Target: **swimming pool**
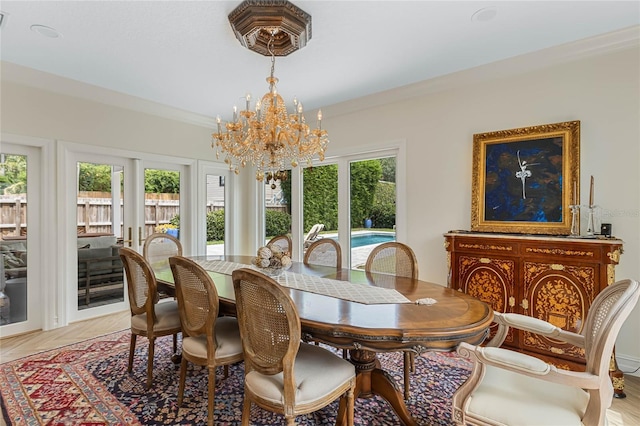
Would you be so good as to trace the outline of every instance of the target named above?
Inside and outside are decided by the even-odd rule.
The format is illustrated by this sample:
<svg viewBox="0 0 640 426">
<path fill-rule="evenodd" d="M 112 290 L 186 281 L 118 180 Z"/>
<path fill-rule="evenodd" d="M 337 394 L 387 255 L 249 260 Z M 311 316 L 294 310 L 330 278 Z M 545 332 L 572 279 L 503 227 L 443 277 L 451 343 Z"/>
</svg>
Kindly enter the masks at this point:
<svg viewBox="0 0 640 426">
<path fill-rule="evenodd" d="M 396 240 L 395 239 L 395 233 L 367 233 L 365 234 L 356 234 L 351 237 L 351 248 L 355 248 L 363 246 L 382 243 Z"/>
</svg>

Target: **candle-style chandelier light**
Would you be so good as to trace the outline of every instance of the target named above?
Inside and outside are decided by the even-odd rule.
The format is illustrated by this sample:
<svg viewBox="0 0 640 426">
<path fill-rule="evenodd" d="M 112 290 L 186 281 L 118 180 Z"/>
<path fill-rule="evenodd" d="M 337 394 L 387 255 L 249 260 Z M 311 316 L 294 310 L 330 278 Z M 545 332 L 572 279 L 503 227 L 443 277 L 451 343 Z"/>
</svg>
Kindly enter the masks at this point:
<svg viewBox="0 0 640 426">
<path fill-rule="evenodd" d="M 316 128 L 311 129 L 305 120 L 303 105 L 294 97 L 292 111 L 288 111 L 283 99 L 277 91 L 276 86 L 278 79 L 274 76 L 275 56 L 284 56 L 304 46 L 311 35 L 311 16 L 287 1 L 277 0 L 258 2 L 251 0 L 246 0 L 229 15 L 231 25 L 237 37 L 244 46 L 271 58 L 271 71 L 266 80 L 269 85 L 269 91 L 252 106 L 250 93 L 245 96 L 245 108 L 239 111 L 237 106 L 233 106 L 233 119 L 223 124 L 219 115 L 217 119 L 217 131 L 212 134 L 212 146 L 216 151 L 216 156 L 225 155 L 224 160 L 237 175 L 242 167 L 250 164 L 256 168 L 256 180 L 263 181 L 266 174 L 275 180 L 279 172 L 304 162 L 310 165 L 315 156 L 322 162 L 328 141 L 327 132 L 322 129 L 322 112 L 318 111 Z"/>
</svg>

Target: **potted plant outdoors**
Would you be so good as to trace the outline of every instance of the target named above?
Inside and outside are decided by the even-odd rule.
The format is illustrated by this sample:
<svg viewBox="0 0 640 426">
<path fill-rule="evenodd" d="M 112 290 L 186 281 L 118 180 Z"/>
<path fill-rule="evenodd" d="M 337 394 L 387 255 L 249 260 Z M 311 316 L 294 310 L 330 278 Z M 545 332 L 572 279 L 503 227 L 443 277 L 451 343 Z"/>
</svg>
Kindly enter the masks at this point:
<svg viewBox="0 0 640 426">
<path fill-rule="evenodd" d="M 174 237 L 177 238 L 179 237 L 179 229 L 174 225 L 170 223 L 168 224 L 164 224 L 160 225 L 155 228 L 155 231 L 159 233 L 165 233 Z"/>
</svg>

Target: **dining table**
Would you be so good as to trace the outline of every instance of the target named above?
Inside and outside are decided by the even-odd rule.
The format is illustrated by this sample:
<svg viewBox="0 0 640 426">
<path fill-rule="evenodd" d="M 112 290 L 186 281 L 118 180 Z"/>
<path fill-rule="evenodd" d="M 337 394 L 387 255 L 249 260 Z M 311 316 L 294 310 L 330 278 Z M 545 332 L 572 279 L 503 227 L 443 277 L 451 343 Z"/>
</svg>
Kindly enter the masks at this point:
<svg viewBox="0 0 640 426">
<path fill-rule="evenodd" d="M 431 282 L 355 269 L 339 269 L 325 266 L 307 265 L 294 261 L 290 269 L 273 278 L 287 289 L 299 313 L 303 341 L 318 342 L 349 351 L 349 360 L 354 364 L 356 372 L 356 397 L 369 398 L 376 394 L 388 401 L 402 423 L 409 426 L 417 424 L 406 406 L 402 389 L 393 377 L 381 367 L 377 354 L 387 352 L 411 351 L 418 354 L 428 351 L 454 351 L 460 342 L 478 344 L 484 341 L 493 319 L 493 310 L 485 303 L 467 294 Z M 231 273 L 239 267 L 256 268 L 251 265 L 252 256 L 190 256 L 208 272 L 214 281 L 219 296 L 220 314 L 235 315 L 235 296 Z M 175 290 L 170 267 L 166 266 L 153 268 L 160 289 L 170 294 Z M 346 405 L 343 401 L 340 406 L 337 424 L 346 424 Z"/>
</svg>

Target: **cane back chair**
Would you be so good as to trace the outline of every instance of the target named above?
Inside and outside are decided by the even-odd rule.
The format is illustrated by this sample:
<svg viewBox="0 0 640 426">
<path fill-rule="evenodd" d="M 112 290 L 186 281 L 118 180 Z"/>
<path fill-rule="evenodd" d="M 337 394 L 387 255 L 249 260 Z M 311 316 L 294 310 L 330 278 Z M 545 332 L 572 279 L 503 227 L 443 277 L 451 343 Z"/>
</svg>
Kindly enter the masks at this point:
<svg viewBox="0 0 640 426">
<path fill-rule="evenodd" d="M 288 426 L 295 425 L 295 416 L 316 411 L 340 397 L 346 398 L 348 426 L 353 424 L 355 369 L 352 364 L 321 347 L 300 342 L 301 323 L 294 303 L 284 288 L 272 279 L 254 270 L 242 268 L 232 272 L 238 318 L 245 356 L 245 386 L 242 424 L 248 426 L 252 402 L 264 409 L 283 414 Z"/>
</svg>

